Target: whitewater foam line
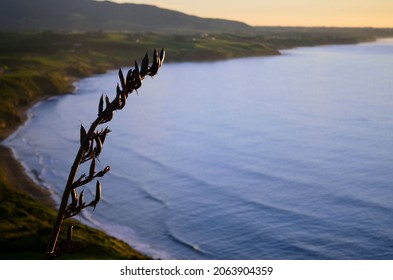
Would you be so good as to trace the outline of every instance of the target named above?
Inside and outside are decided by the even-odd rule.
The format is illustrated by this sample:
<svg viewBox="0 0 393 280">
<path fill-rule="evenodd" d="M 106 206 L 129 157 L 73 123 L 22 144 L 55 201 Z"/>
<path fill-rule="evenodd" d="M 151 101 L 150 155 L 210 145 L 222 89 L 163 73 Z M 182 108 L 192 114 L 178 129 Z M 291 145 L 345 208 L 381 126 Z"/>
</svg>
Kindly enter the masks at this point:
<svg viewBox="0 0 393 280">
<path fill-rule="evenodd" d="M 57 208 L 60 203 L 60 196 L 57 194 L 55 189 L 51 187 L 51 185 L 44 180 L 41 175 L 46 167 L 43 163 L 43 158 L 39 153 L 35 151 L 33 144 L 24 140 L 22 133 L 21 133 L 25 127 L 29 126 L 32 120 L 35 116 L 35 110 L 44 102 L 56 99 L 61 97 L 55 96 L 38 102 L 26 111 L 27 120 L 20 126 L 8 137 L 0 143 L 12 151 L 13 156 L 21 165 L 26 175 L 37 185 L 49 193 L 50 197 L 54 202 Z M 118 225 L 108 224 L 104 224 L 93 218 L 90 212 L 84 210 L 78 218 L 78 220 L 84 224 L 95 228 L 123 241 L 136 250 L 154 259 L 174 259 L 168 252 L 156 249 L 152 246 L 139 240 L 135 233 L 131 228 Z M 17 148 L 10 144 L 16 139 L 20 139 L 26 145 L 34 149 L 34 155 L 37 159 L 36 163 L 41 170 L 29 168 L 28 164 L 24 161 L 17 151 Z M 159 199 L 154 197 L 150 194 L 143 190 L 149 198 L 162 203 Z"/>
<path fill-rule="evenodd" d="M 10 146 L 3 142 L 4 146 L 11 150 L 12 153 L 14 158 L 20 163 L 23 168 L 24 172 L 37 186 L 41 187 L 45 191 L 49 193 L 50 198 L 54 201 L 57 206 L 60 198 L 56 195 L 56 194 L 55 190 L 44 180 L 40 177 L 40 173 L 38 170 L 29 168 L 25 161 L 23 161 L 16 151 L 16 149 L 11 146 Z"/>
<path fill-rule="evenodd" d="M 203 249 L 197 245 L 196 245 L 184 240 L 173 233 L 171 231 L 168 227 L 166 227 L 168 232 L 168 237 L 177 243 L 190 249 L 199 254 L 200 254 L 205 257 L 215 258 L 215 256 L 213 253 Z"/>
<path fill-rule="evenodd" d="M 103 223 L 91 217 L 93 216 L 88 211 L 80 213 L 84 223 L 95 228 L 103 231 L 110 235 L 123 241 L 136 250 L 154 259 L 174 259 L 168 252 L 158 249 L 154 248 L 151 244 L 146 243 L 140 240 L 137 236 L 135 232 L 132 228 L 115 224 L 111 224 L 107 222 Z"/>
</svg>

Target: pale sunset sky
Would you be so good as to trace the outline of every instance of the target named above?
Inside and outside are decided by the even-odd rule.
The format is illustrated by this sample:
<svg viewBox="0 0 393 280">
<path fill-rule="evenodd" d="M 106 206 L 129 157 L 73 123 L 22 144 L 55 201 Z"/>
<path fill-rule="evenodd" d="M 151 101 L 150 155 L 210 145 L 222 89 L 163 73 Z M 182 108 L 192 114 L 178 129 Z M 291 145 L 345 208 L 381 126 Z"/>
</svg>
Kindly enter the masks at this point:
<svg viewBox="0 0 393 280">
<path fill-rule="evenodd" d="M 163 8 L 171 9 L 183 12 L 192 15 L 203 17 L 228 19 L 241 21 L 251 25 L 284 26 L 332 26 L 355 27 L 393 27 L 393 0 L 139 0 L 111 0 L 112 2 L 123 3 L 133 3 L 154 5 Z"/>
</svg>

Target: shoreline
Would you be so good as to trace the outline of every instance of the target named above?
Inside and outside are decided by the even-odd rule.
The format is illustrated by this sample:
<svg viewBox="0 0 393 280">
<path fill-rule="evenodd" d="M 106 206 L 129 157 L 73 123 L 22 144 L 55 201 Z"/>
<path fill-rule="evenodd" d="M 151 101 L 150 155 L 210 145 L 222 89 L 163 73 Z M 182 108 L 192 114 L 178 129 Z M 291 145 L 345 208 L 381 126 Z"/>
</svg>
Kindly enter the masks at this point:
<svg viewBox="0 0 393 280">
<path fill-rule="evenodd" d="M 0 165 L 10 184 L 18 190 L 29 194 L 32 198 L 37 200 L 45 205 L 50 207 L 57 211 L 55 202 L 52 198 L 50 193 L 43 187 L 33 180 L 20 160 L 16 156 L 12 148 L 7 146 L 4 141 L 8 139 L 22 127 L 25 125 L 29 118 L 27 112 L 37 104 L 54 96 L 61 96 L 56 93 L 52 95 L 47 94 L 37 98 L 30 103 L 18 109 L 18 115 L 21 120 L 21 124 L 14 127 L 9 127 L 0 134 Z M 74 83 L 78 81 L 79 79 L 69 77 L 72 82 L 73 91 L 70 93 L 61 94 L 61 95 L 72 94 L 75 89 Z"/>
<path fill-rule="evenodd" d="M 48 95 L 38 98 L 35 100 L 19 109 L 18 111 L 23 123 L 15 127 L 8 127 L 7 131 L 3 132 L 0 136 L 0 171 L 2 171 L 9 185 L 18 190 L 29 194 L 34 199 L 53 209 L 57 212 L 56 204 L 51 197 L 50 193 L 43 187 L 38 184 L 27 174 L 26 170 L 21 163 L 16 157 L 12 149 L 3 144 L 4 140 L 8 138 L 22 126 L 25 125 L 28 119 L 27 112 L 30 108 L 39 102 L 46 100 L 52 96 L 60 96 L 56 93 L 52 95 Z M 73 78 L 72 85 L 75 90 L 74 83 L 80 80 L 79 77 L 77 80 Z M 62 95 L 73 94 L 74 90 L 73 92 L 61 94 Z"/>
<path fill-rule="evenodd" d="M 7 129 L 0 134 L 0 161 L 1 171 L 3 171 L 7 180 L 10 184 L 13 187 L 17 190 L 27 193 L 34 199 L 55 210 L 56 210 L 56 205 L 49 192 L 33 180 L 28 174 L 26 169 L 21 162 L 16 156 L 11 148 L 4 144 L 4 141 L 10 137 L 15 133 L 23 126 L 25 125 L 28 120 L 27 111 L 40 102 L 46 100 L 52 96 L 49 95 L 44 95 L 46 96 L 40 97 L 28 104 L 18 109 L 18 115 L 21 120 L 21 124 L 15 127 L 7 127 Z"/>
<path fill-rule="evenodd" d="M 74 94 L 76 89 L 75 83 L 76 83 L 82 79 L 101 73 L 93 73 L 89 76 L 84 76 L 79 78 L 75 77 L 66 77 L 70 84 L 69 85 L 72 90 L 69 92 L 63 93 L 45 94 L 44 96 L 40 96 L 18 109 L 17 114 L 21 122 L 19 125 L 9 126 L 0 133 L 0 184 L 5 183 L 7 187 L 11 188 L 17 192 L 27 195 L 45 207 L 52 209 L 57 215 L 58 207 L 50 192 L 43 186 L 34 180 L 23 165 L 22 161 L 19 160 L 11 147 L 7 146 L 4 142 L 9 138 L 28 122 L 29 118 L 28 111 L 36 105 L 55 96 L 64 96 L 70 94 Z M 128 251 L 124 253 L 129 255 L 131 259 L 150 259 L 151 257 L 139 251 L 132 246 L 108 233 L 103 230 L 84 224 L 88 229 L 89 231 L 98 232 L 96 237 L 101 238 L 106 235 L 110 238 L 109 242 L 113 242 L 113 240 L 118 240 L 121 244 L 120 246 L 128 245 L 131 251 L 131 255 Z M 51 226 L 54 221 L 50 221 Z M 114 246 L 119 246 L 118 244 L 114 244 Z M 42 253 L 44 256 L 44 251 Z"/>
<path fill-rule="evenodd" d="M 15 156 L 11 148 L 7 147 L 2 142 L 0 145 L 0 162 L 1 168 L 8 183 L 14 188 L 19 191 L 27 193 L 34 199 L 44 204 L 45 205 L 54 209 L 56 208 L 55 202 L 53 200 L 49 192 L 35 182 L 33 180 L 27 173 L 25 169 L 19 160 Z"/>
<path fill-rule="evenodd" d="M 48 95 L 38 98 L 29 104 L 18 110 L 18 113 L 23 121 L 21 124 L 15 127 L 10 127 L 0 135 L 0 183 L 1 187 L 10 188 L 17 193 L 28 196 L 35 201 L 40 204 L 45 208 L 52 209 L 57 216 L 58 207 L 50 192 L 31 177 L 21 161 L 16 156 L 12 148 L 7 146 L 4 141 L 10 137 L 26 124 L 29 119 L 27 111 L 38 103 L 49 99 L 54 96 L 59 96 L 69 94 L 73 94 L 74 90 L 71 93 Z M 132 246 L 103 230 L 84 224 L 83 225 L 87 234 L 98 239 L 97 241 L 112 243 L 115 249 L 113 254 L 118 254 L 118 250 L 123 249 L 124 255 L 119 255 L 119 259 L 123 259 L 126 255 L 126 259 L 151 259 L 151 256 L 139 251 Z M 90 259 L 95 256 L 83 255 L 87 253 L 82 253 L 75 255 L 77 259 Z M 11 252 L 9 259 L 20 259 L 19 252 Z M 113 257 L 112 253 L 102 252 L 100 254 L 108 255 L 103 259 L 110 259 Z M 30 259 L 29 254 L 31 254 L 29 248 L 26 252 L 26 258 L 22 252 L 22 259 Z M 76 243 L 80 242 L 80 234 L 76 233 Z M 98 247 L 92 242 L 88 242 L 88 247 Z M 74 83 L 81 79 L 73 79 L 72 85 L 75 90 Z M 80 227 L 81 221 L 76 221 L 76 228 Z M 49 221 L 51 229 L 55 219 Z M 2 259 L 5 252 L 3 252 L 0 257 Z M 74 253 L 70 253 L 71 260 Z M 45 251 L 42 251 L 42 255 L 44 256 Z M 102 258 L 100 255 L 98 258 Z"/>
</svg>

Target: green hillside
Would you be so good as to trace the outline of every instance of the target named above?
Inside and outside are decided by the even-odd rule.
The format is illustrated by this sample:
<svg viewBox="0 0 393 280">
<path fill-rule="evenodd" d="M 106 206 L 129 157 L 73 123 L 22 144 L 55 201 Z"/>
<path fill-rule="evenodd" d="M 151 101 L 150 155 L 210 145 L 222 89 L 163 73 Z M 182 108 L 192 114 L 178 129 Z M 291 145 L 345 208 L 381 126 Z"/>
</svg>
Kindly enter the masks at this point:
<svg viewBox="0 0 393 280">
<path fill-rule="evenodd" d="M 217 19 L 207 19 L 188 15 L 179 12 L 148 5 L 130 4 L 119 4 L 107 1 L 99 2 L 92 0 L 15 0 L 1 0 L 0 19 L 0 30 L 9 31 L 37 31 L 50 30 L 73 31 L 97 31 L 101 30 L 110 31 L 143 32 L 180 32 L 184 33 L 193 32 L 249 32 L 252 28 L 244 23 L 233 21 Z"/>
<path fill-rule="evenodd" d="M 47 245 L 51 232 L 53 223 L 57 214 L 53 207 L 46 206 L 51 203 L 48 203 L 47 195 L 40 189 L 25 175 L 23 177 L 23 169 L 17 161 L 12 156 L 9 150 L 0 146 L 0 252 L 0 259 L 44 259 Z M 147 259 L 147 257 L 137 252 L 124 242 L 111 237 L 104 233 L 86 226 L 75 220 L 71 221 L 74 226 L 73 250 L 58 258 L 63 259 Z M 28 188 L 35 194 L 33 198 L 22 190 Z M 62 231 L 61 239 L 65 240 L 65 231 Z"/>
</svg>

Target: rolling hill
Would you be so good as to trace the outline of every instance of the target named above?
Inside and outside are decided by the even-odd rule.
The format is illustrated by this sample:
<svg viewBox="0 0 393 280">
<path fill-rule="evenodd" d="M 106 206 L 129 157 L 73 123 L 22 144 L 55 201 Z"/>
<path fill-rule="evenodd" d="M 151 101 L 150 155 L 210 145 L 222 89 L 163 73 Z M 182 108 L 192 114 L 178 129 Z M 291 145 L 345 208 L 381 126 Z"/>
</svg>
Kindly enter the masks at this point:
<svg viewBox="0 0 393 280">
<path fill-rule="evenodd" d="M 100 30 L 109 31 L 148 32 L 167 32 L 176 33 L 199 32 L 248 32 L 253 30 L 253 28 L 244 23 L 229 20 L 202 18 L 185 14 L 180 12 L 164 9 L 149 5 L 133 4 L 119 4 L 107 1 L 99 2 L 91 0 L 0 0 L 0 31 L 40 31 L 44 30 L 69 31 L 96 31 Z"/>
</svg>

